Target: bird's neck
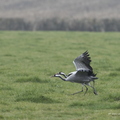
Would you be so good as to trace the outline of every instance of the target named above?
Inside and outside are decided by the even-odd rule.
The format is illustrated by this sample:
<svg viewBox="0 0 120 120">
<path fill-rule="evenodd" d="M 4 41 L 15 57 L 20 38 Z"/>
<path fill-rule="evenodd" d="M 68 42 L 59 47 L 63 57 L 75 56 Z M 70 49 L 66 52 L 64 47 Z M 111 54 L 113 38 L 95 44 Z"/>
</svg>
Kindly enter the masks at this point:
<svg viewBox="0 0 120 120">
<path fill-rule="evenodd" d="M 64 81 L 66 81 L 66 79 L 59 75 L 60 76 L 55 76 L 60 78 Z"/>
</svg>

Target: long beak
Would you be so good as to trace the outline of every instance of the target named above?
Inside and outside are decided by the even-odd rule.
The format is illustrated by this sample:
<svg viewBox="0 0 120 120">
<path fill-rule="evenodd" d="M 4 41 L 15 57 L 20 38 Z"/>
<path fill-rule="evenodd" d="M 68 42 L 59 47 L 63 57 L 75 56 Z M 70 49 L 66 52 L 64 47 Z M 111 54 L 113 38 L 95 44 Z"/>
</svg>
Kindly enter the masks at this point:
<svg viewBox="0 0 120 120">
<path fill-rule="evenodd" d="M 56 74 L 55 74 L 50 77 L 55 77 Z"/>
</svg>

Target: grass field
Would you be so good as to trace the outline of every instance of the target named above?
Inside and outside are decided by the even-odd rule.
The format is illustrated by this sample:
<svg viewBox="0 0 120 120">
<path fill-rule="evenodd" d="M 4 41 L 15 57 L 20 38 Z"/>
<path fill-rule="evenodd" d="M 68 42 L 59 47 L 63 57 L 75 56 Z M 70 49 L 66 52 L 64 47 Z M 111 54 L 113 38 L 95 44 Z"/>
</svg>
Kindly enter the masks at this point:
<svg viewBox="0 0 120 120">
<path fill-rule="evenodd" d="M 120 33 L 101 33 L 79 32 L 11 32 L 6 32 L 0 31 L 0 119 L 5 120 L 119 120 L 120 118 L 120 61 L 119 63 L 120 55 Z M 75 70 L 72 60 L 88 49 L 92 60 L 91 64 L 94 69 L 94 71 L 99 79 L 96 82 L 95 88 L 97 89 L 98 95 L 94 95 L 92 90 L 90 87 L 85 97 L 83 93 L 78 94 L 74 95 L 68 95 L 81 90 L 81 85 L 75 83 L 65 82 L 56 78 L 51 78 L 50 76 L 60 71 L 67 73 Z"/>
</svg>

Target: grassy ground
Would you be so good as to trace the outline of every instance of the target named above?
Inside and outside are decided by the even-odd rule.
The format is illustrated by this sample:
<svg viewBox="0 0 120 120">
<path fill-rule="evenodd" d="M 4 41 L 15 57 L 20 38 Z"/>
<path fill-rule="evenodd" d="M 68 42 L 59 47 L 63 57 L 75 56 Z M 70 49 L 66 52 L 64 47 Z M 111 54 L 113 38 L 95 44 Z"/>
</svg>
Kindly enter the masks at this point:
<svg viewBox="0 0 120 120">
<path fill-rule="evenodd" d="M 120 120 L 120 69 L 119 63 L 120 47 L 120 33 L 105 33 L 73 32 L 2 32 L 1 30 L 0 35 L 0 119 L 7 120 L 97 120 Z M 62 81 L 57 78 L 50 78 L 51 75 L 60 71 L 64 71 L 66 73 L 76 70 L 72 62 L 74 59 L 86 50 L 88 50 L 91 56 L 92 62 L 91 64 L 95 72 L 99 78 L 96 82 L 96 87 L 98 94 L 97 96 L 94 95 L 92 90 L 90 87 L 85 97 L 83 93 L 73 95 L 68 95 L 81 90 L 81 85 L 74 83 L 66 82 Z"/>
</svg>

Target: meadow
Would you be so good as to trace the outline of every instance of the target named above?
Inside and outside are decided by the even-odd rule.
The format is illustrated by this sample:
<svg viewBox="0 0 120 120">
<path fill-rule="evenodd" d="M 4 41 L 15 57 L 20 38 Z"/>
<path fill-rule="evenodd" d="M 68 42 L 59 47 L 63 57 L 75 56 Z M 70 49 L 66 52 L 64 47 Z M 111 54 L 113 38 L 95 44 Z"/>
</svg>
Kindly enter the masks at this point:
<svg viewBox="0 0 120 120">
<path fill-rule="evenodd" d="M 120 33 L 114 32 L 61 32 L 57 31 L 37 32 L 13 31 L 0 31 L 0 119 L 3 120 L 119 120 L 120 118 L 120 59 Z M 81 54 L 87 50 L 88 50 L 90 54 L 92 61 L 91 65 L 97 75 L 98 79 L 96 81 L 95 87 L 99 95 L 94 95 L 92 90 L 90 87 L 85 97 L 83 92 L 75 95 L 68 95 L 81 90 L 82 86 L 76 83 L 65 82 L 57 78 L 51 78 L 52 75 L 58 72 L 62 71 L 68 73 L 75 70 L 75 68 L 72 62 L 75 58 Z"/>
</svg>

